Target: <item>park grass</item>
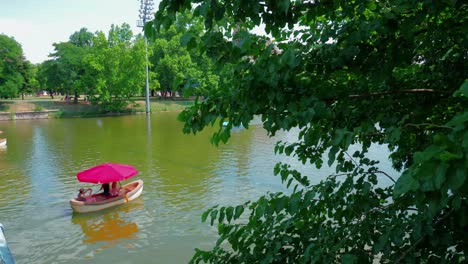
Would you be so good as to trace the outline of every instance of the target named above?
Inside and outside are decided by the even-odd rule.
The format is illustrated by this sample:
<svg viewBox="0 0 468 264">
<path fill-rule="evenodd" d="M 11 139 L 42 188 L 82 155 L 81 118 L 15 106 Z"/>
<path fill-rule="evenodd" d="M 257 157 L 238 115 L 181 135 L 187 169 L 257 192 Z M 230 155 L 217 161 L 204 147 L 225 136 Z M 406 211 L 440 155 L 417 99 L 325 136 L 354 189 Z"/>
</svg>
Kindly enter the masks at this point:
<svg viewBox="0 0 468 264">
<path fill-rule="evenodd" d="M 0 111 L 5 112 L 26 112 L 49 111 L 55 111 L 55 117 L 86 117 L 113 114 L 127 114 L 146 113 L 146 107 L 145 98 L 139 97 L 131 98 L 132 103 L 120 113 L 107 113 L 98 107 L 100 106 L 91 105 L 88 101 L 78 100 L 77 104 L 72 101 L 64 101 L 62 96 L 53 99 L 50 97 L 32 97 L 27 97 L 23 100 L 19 99 L 7 100 L 0 100 Z M 151 98 L 150 101 L 150 109 L 152 113 L 163 112 L 180 112 L 186 107 L 192 105 L 194 101 L 186 100 L 178 100 Z"/>
<path fill-rule="evenodd" d="M 189 106 L 193 105 L 193 101 L 171 100 L 151 99 L 150 102 L 150 111 L 153 112 L 179 112 L 186 108 L 188 106 Z M 136 112 L 146 112 L 146 104 L 144 100 L 136 100 L 133 109 Z"/>
</svg>

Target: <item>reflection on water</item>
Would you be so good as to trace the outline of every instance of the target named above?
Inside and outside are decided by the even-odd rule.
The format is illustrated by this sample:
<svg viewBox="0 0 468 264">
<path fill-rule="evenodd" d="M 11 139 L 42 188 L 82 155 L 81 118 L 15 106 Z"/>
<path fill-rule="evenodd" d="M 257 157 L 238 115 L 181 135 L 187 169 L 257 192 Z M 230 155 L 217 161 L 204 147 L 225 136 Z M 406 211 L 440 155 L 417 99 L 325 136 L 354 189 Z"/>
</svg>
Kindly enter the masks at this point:
<svg viewBox="0 0 468 264">
<path fill-rule="evenodd" d="M 83 214 L 74 213 L 71 220 L 73 224 L 80 226 L 84 236 L 83 242 L 87 243 L 108 242 L 104 247 L 108 247 L 120 242 L 135 239 L 139 229 L 137 223 L 125 220 L 120 215 L 124 215 L 133 210 L 142 210 L 144 206 L 142 199 L 137 199 L 127 204 L 106 210 L 98 212 Z"/>
<path fill-rule="evenodd" d="M 215 204 L 232 205 L 255 199 L 269 191 L 287 191 L 278 177 L 272 177 L 274 164 L 279 161 L 290 162 L 296 168 L 313 177 L 311 182 L 317 182 L 333 170 L 326 168 L 319 171 L 299 163 L 292 158 L 273 155 L 274 143 L 278 140 L 286 141 L 296 138 L 297 132 L 279 133 L 274 139 L 268 138 L 260 126 L 253 125 L 248 129 L 236 129 L 228 143 L 217 148 L 209 144 L 210 129 L 195 136 L 182 134 L 182 123 L 176 121 L 176 113 L 159 113 L 149 117 L 142 115 L 107 118 L 57 119 L 1 122 L 0 127 L 9 142 L 7 151 L 0 151 L 0 220 L 8 230 L 9 245 L 18 263 L 155 263 L 186 263 L 193 254 L 195 247 L 206 248 L 212 247 L 216 237 L 216 229 L 200 221 L 202 212 Z M 133 164 L 140 172 L 136 177 L 145 181 L 145 189 L 139 198 L 127 204 L 100 212 L 87 214 L 73 214 L 68 202 L 80 187 L 95 187 L 76 181 L 76 173 L 90 167 L 105 162 Z M 378 146 L 372 149 L 376 156 L 386 153 L 386 149 Z"/>
</svg>

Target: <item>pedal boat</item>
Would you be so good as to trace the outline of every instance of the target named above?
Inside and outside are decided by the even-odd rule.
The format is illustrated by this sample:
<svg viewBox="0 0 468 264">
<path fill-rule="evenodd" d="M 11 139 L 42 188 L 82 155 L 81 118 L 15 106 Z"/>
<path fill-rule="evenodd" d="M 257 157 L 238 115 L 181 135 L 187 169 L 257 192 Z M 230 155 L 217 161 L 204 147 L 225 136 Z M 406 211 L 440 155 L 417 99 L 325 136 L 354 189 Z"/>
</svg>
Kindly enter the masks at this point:
<svg viewBox="0 0 468 264">
<path fill-rule="evenodd" d="M 117 196 L 111 196 L 107 197 L 102 193 L 93 194 L 87 197 L 85 201 L 80 201 L 75 198 L 70 200 L 70 204 L 74 212 L 81 213 L 93 212 L 102 210 L 129 202 L 139 197 L 143 190 L 143 180 L 137 180 L 124 185 L 120 188 Z"/>
</svg>

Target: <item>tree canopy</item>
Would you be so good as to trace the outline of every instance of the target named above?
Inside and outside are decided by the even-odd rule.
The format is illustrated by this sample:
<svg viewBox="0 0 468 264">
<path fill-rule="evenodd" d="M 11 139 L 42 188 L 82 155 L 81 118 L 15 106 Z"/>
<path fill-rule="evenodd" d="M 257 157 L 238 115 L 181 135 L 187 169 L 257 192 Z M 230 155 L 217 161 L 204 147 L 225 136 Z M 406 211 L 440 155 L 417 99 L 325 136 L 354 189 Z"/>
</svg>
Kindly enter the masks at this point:
<svg viewBox="0 0 468 264">
<path fill-rule="evenodd" d="M 467 4 L 462 1 L 290 1 L 236 1 L 162 0 L 153 24 L 145 26 L 147 34 L 152 36 L 152 29 L 165 30 L 176 21 L 176 13 L 194 9 L 194 15 L 204 18 L 205 32 L 200 35 L 188 31 L 180 41 L 215 59 L 221 70 L 219 85 L 206 91 L 206 99 L 198 101 L 180 115 L 186 133 L 197 133 L 207 126 L 219 124 L 219 130 L 211 137 L 214 143 L 228 140 L 231 126 L 243 125 L 247 127 L 254 116 L 260 115 L 265 130 L 272 136 L 280 130 L 299 129 L 298 138 L 292 142 L 278 142 L 274 151 L 295 157 L 305 164 L 321 168 L 324 162 L 336 167 L 336 173 L 315 185 L 309 184 L 310 175 L 303 175 L 287 164 L 277 164 L 273 171 L 291 188 L 291 193 L 270 193 L 241 205 L 216 207 L 204 212 L 202 219 L 217 223 L 219 238 L 212 250 L 197 249 L 192 261 L 218 263 L 304 263 L 317 262 L 370 263 L 377 260 L 381 262 L 465 262 L 468 254 L 467 182 L 468 162 L 468 101 L 466 20 Z M 372 144 L 390 148 L 389 158 L 400 175 L 395 179 L 379 169 L 378 162 L 369 158 L 368 151 Z M 267 34 L 260 35 L 252 32 L 258 26 L 263 26 Z M 381 185 L 382 177 L 395 183 L 389 186 Z M 224 120 L 230 121 L 227 129 L 220 126 Z M 357 147 L 358 151 L 350 152 L 350 146 Z"/>
<path fill-rule="evenodd" d="M 140 94 L 145 81 L 145 73 L 144 69 L 146 60 L 145 55 L 145 45 L 142 37 L 134 37 L 129 25 L 124 23 L 120 26 L 116 26 L 112 25 L 107 37 L 103 32 L 97 32 L 93 39 L 94 47 L 90 53 L 84 59 L 88 69 L 88 73 L 93 82 L 93 87 L 91 101 L 99 104 L 105 109 L 109 111 L 119 110 L 126 107 L 131 96 Z"/>
<path fill-rule="evenodd" d="M 192 90 L 197 90 L 200 94 L 208 87 L 213 87 L 217 86 L 218 78 L 217 73 L 210 58 L 194 49 L 187 49 L 183 42 L 181 44 L 181 37 L 190 32 L 190 34 L 199 34 L 203 29 L 202 19 L 194 19 L 191 12 L 185 12 L 176 16 L 175 24 L 166 29 L 162 30 L 151 39 L 152 56 L 149 57 L 152 64 L 152 70 L 158 83 L 160 92 L 164 96 L 170 96 L 174 97 L 177 93 L 181 94 L 184 87 L 188 87 Z"/>
<path fill-rule="evenodd" d="M 25 80 L 24 75 L 26 72 L 25 65 L 26 61 L 23 55 L 23 51 L 21 46 L 14 38 L 7 36 L 3 34 L 0 34 L 0 97 L 8 98 L 12 98 L 17 96 L 19 91 L 23 86 Z"/>
<path fill-rule="evenodd" d="M 83 94 L 87 95 L 92 103 L 100 105 L 103 111 L 118 111 L 124 109 L 127 105 L 131 96 L 139 95 L 144 84 L 145 47 L 142 36 L 134 36 L 129 25 L 125 23 L 121 25 L 112 25 L 107 35 L 101 31 L 91 33 L 85 27 L 71 34 L 68 42 L 54 43 L 55 52 L 50 55 L 51 59 L 41 64 L 38 73 L 38 77 L 41 87 L 51 92 L 58 92 L 74 96 L 75 104 L 79 95 Z"/>
</svg>

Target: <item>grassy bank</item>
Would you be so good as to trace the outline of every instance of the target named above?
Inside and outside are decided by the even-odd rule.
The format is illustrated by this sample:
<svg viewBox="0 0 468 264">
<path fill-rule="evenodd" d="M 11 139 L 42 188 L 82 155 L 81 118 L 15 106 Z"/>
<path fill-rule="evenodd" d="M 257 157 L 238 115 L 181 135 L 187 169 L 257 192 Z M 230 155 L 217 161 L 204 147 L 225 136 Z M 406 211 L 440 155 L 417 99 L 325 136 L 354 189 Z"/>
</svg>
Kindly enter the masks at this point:
<svg viewBox="0 0 468 264">
<path fill-rule="evenodd" d="M 0 111 L 13 113 L 20 112 L 34 112 L 52 110 L 56 110 L 55 117 L 84 117 L 104 115 L 110 113 L 106 113 L 97 106 L 92 105 L 88 102 L 80 100 L 76 104 L 72 101 L 66 101 L 61 97 L 53 99 L 49 97 L 27 97 L 23 100 L 19 99 L 9 100 L 0 100 Z M 193 104 L 193 101 L 183 100 L 163 100 L 155 98 L 150 98 L 150 109 L 152 113 L 171 111 L 182 111 L 185 107 Z M 140 97 L 136 98 L 132 98 L 133 102 L 121 113 L 144 113 L 146 109 L 145 99 Z"/>
</svg>

